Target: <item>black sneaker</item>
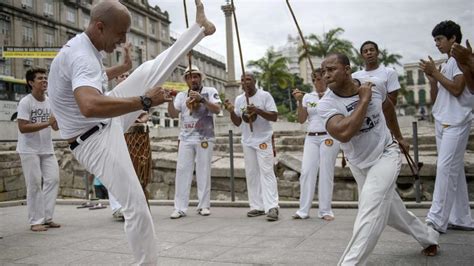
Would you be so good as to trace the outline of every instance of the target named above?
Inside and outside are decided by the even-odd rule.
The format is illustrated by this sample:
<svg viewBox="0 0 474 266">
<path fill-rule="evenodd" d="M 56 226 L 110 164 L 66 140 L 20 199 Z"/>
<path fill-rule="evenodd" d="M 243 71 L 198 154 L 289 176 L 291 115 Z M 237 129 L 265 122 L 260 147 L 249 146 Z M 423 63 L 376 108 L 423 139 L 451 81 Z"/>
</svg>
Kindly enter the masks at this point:
<svg viewBox="0 0 474 266">
<path fill-rule="evenodd" d="M 279 213 L 278 208 L 271 208 L 268 212 L 267 216 L 267 220 L 270 221 L 277 221 L 278 219 L 278 217 Z"/>
<path fill-rule="evenodd" d="M 251 211 L 247 212 L 247 216 L 250 217 L 255 217 L 260 216 L 265 214 L 265 212 L 264 211 L 253 209 L 255 210 L 249 210 Z"/>
</svg>

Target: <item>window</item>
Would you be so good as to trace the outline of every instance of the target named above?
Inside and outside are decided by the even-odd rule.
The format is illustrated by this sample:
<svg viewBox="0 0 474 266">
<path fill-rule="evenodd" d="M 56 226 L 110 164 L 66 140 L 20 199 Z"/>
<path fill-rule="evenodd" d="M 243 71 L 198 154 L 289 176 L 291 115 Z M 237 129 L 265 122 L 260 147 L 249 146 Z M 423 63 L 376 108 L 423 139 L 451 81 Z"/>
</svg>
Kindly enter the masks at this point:
<svg viewBox="0 0 474 266">
<path fill-rule="evenodd" d="M 426 91 L 424 89 L 420 89 L 418 93 L 418 102 L 420 106 L 422 106 L 426 105 Z"/>
<path fill-rule="evenodd" d="M 155 35 L 156 33 L 156 25 L 157 25 L 155 21 L 150 20 L 149 27 L 149 32 L 147 32 L 151 35 Z"/>
<path fill-rule="evenodd" d="M 24 23 L 23 26 L 23 43 L 26 43 L 33 42 L 33 28 L 31 23 Z"/>
<path fill-rule="evenodd" d="M 70 7 L 67 7 L 66 18 L 67 22 L 74 23 L 76 22 L 76 10 Z"/>
<path fill-rule="evenodd" d="M 412 70 L 408 70 L 407 73 L 407 85 L 414 85 L 413 75 L 413 71 Z"/>
<path fill-rule="evenodd" d="M 8 94 L 7 85 L 4 81 L 0 81 L 0 100 L 8 100 Z"/>
<path fill-rule="evenodd" d="M 46 68 L 48 71 L 49 72 L 51 66 L 52 60 L 53 59 L 44 59 L 44 63 L 46 67 Z"/>
<path fill-rule="evenodd" d="M 54 15 L 53 8 L 53 0 L 44 0 L 44 11 L 43 9 L 44 16 L 49 17 L 49 16 L 53 16 Z"/>
<path fill-rule="evenodd" d="M 90 20 L 90 16 L 87 14 L 83 14 L 83 20 L 82 24 L 83 22 L 82 26 L 84 27 L 84 29 L 88 27 Z"/>
<path fill-rule="evenodd" d="M 165 119 L 165 127 L 170 127 L 170 120 L 169 119 Z"/>
<path fill-rule="evenodd" d="M 422 70 L 418 70 L 418 85 L 422 85 L 426 84 L 425 76 L 423 71 Z"/>
<path fill-rule="evenodd" d="M 4 20 L 3 21 L 3 16 L 2 19 L 0 21 L 0 34 L 4 36 L 5 36 L 3 45 L 8 45 L 9 41 L 10 31 L 11 24 L 10 21 Z M 2 45 L 1 43 L 0 45 Z"/>
<path fill-rule="evenodd" d="M 3 59 L 0 58 L 0 74 L 3 75 L 10 76 L 11 74 L 11 59 L 7 58 Z"/>
<path fill-rule="evenodd" d="M 132 25 L 136 28 L 143 30 L 144 26 L 144 17 L 141 15 L 135 12 L 133 12 L 131 13 L 132 17 Z"/>
<path fill-rule="evenodd" d="M 410 90 L 412 91 L 408 91 L 405 97 L 407 101 L 407 102 L 409 105 L 413 105 L 415 101 L 414 96 L 414 91 Z"/>
<path fill-rule="evenodd" d="M 178 127 L 179 125 L 179 120 L 173 120 L 173 127 Z"/>
<path fill-rule="evenodd" d="M 120 51 L 116 51 L 116 60 L 117 64 L 119 61 L 120 63 L 121 53 Z"/>
<path fill-rule="evenodd" d="M 49 46 L 50 47 L 54 46 L 54 31 L 46 30 L 45 29 L 44 36 L 44 42 L 45 46 Z"/>
<path fill-rule="evenodd" d="M 167 31 L 166 26 L 165 28 L 162 24 L 161 31 L 161 39 L 166 40 L 167 35 Z"/>
<path fill-rule="evenodd" d="M 27 7 L 32 8 L 33 6 L 33 0 L 21 0 L 21 3 L 22 7 Z"/>
</svg>

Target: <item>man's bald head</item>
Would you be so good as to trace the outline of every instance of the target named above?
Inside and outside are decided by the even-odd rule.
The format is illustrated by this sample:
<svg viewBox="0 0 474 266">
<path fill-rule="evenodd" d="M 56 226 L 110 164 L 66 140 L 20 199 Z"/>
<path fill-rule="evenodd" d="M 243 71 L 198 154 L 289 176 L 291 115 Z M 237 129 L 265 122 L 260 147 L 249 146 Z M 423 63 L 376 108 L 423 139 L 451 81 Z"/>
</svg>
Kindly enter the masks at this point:
<svg viewBox="0 0 474 266">
<path fill-rule="evenodd" d="M 95 47 L 100 51 L 104 50 L 108 53 L 112 53 L 116 47 L 125 42 L 126 42 L 126 35 L 129 30 L 131 23 L 131 16 L 129 11 L 124 5 L 117 1 L 112 1 L 102 1 L 93 7 L 91 14 L 91 19 L 88 28 L 86 29 L 86 33 Z"/>
<path fill-rule="evenodd" d="M 131 19 L 130 13 L 126 7 L 118 1 L 106 0 L 107 1 L 102 1 L 97 4 L 92 8 L 91 12 L 91 16 L 90 23 L 94 23 L 100 21 L 106 23 L 112 23 L 116 20 L 126 18 Z"/>
</svg>

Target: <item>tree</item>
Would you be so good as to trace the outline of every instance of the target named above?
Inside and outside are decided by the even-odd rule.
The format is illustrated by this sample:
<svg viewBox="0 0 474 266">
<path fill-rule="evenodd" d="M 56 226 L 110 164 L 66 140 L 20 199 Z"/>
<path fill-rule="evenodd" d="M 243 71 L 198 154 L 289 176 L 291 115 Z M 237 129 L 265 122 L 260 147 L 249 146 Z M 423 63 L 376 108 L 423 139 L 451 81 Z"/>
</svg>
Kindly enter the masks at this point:
<svg viewBox="0 0 474 266">
<path fill-rule="evenodd" d="M 388 49 L 383 49 L 379 51 L 379 62 L 381 63 L 385 66 L 392 65 L 400 65 L 402 64 L 398 61 L 403 57 L 399 54 L 391 54 L 386 50 Z"/>
<path fill-rule="evenodd" d="M 289 72 L 287 64 L 288 60 L 274 51 L 273 48 L 269 48 L 264 57 L 260 59 L 248 62 L 247 66 L 255 69 L 254 73 L 258 81 L 258 85 L 262 87 L 272 95 L 278 107 L 280 105 L 285 106 L 280 110 L 287 110 L 291 110 L 293 105 L 292 103 L 291 94 L 288 94 L 288 90 L 294 87 L 295 81 L 295 77 Z M 280 113 L 280 115 L 285 115 L 289 113 L 286 111 L 284 113 Z"/>
<path fill-rule="evenodd" d="M 287 62 L 289 61 L 284 57 L 276 53 L 271 46 L 267 51 L 264 57 L 258 60 L 252 60 L 247 63 L 247 66 L 255 68 L 256 77 L 258 81 L 259 86 L 264 87 L 267 91 L 271 91 L 272 87 L 276 86 L 282 88 L 286 88 L 289 84 L 292 77 L 288 70 Z"/>
<path fill-rule="evenodd" d="M 365 64 L 364 59 L 360 53 L 357 49 L 354 48 L 352 49 L 353 53 L 351 57 L 350 56 L 350 60 L 352 63 L 352 72 L 355 72 L 363 69 Z"/>
<path fill-rule="evenodd" d="M 321 36 L 314 34 L 310 34 L 307 38 L 308 42 L 308 53 L 310 56 L 314 56 L 323 58 L 332 53 L 338 52 L 343 53 L 350 57 L 352 56 L 353 44 L 348 40 L 338 38 L 345 30 L 339 27 L 338 28 L 332 29 L 325 33 Z M 305 51 L 302 46 L 300 48 L 301 54 L 299 60 L 303 60 L 307 56 Z"/>
</svg>

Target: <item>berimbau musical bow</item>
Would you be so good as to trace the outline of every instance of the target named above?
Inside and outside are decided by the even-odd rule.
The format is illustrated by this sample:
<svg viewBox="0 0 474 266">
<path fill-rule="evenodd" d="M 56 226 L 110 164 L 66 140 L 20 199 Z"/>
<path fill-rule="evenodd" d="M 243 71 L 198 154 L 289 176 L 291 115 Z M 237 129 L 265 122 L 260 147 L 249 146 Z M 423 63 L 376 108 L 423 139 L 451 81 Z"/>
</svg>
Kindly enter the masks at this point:
<svg viewBox="0 0 474 266">
<path fill-rule="evenodd" d="M 245 80 L 246 74 L 244 65 L 243 60 L 242 50 L 241 46 L 240 37 L 239 33 L 237 20 L 235 10 L 234 2 L 235 1 L 231 0 L 231 3 L 234 21 L 236 31 L 236 35 L 238 44 L 240 60 L 242 72 L 243 77 L 244 75 L 244 80 L 242 83 L 242 87 L 246 86 Z M 250 131 L 253 132 L 253 127 L 252 120 L 249 116 L 249 122 Z M 247 107 L 249 104 L 249 98 L 246 92 L 245 94 Z"/>
<path fill-rule="evenodd" d="M 293 19 L 298 31 L 300 38 L 302 42 L 304 51 L 305 51 L 305 55 L 310 65 L 312 76 L 314 79 L 313 75 L 315 75 L 315 69 L 313 64 L 309 53 L 307 44 L 305 38 L 301 29 L 299 25 L 295 15 L 291 6 L 289 0 L 286 0 L 287 5 L 289 9 Z M 343 169 L 346 165 L 346 162 L 343 150 L 342 152 L 342 156 L 341 165 Z"/>
</svg>

